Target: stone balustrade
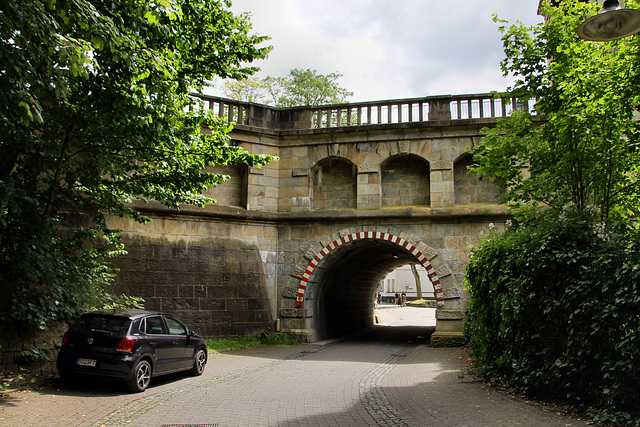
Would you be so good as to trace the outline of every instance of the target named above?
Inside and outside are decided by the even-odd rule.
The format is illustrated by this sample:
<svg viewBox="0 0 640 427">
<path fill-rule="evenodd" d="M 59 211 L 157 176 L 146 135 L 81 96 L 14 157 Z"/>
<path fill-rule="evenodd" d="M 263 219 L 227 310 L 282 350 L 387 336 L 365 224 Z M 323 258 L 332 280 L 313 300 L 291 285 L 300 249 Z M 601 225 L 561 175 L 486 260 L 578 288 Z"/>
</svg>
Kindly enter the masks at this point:
<svg viewBox="0 0 640 427">
<path fill-rule="evenodd" d="M 214 114 L 238 125 L 245 125 L 270 129 L 290 130 L 317 129 L 358 126 L 400 124 L 407 123 L 508 117 L 515 110 L 528 110 L 535 115 L 535 100 L 522 100 L 498 97 L 488 94 L 433 96 L 429 97 L 354 103 L 308 107 L 278 108 L 210 96 L 197 95 L 202 102 L 202 108 L 212 110 Z"/>
<path fill-rule="evenodd" d="M 249 111 L 252 104 L 243 102 L 235 101 L 230 99 L 206 96 L 196 96 L 202 101 L 201 108 L 213 111 L 216 116 L 224 118 L 229 122 L 232 122 L 238 124 L 249 124 Z"/>
</svg>

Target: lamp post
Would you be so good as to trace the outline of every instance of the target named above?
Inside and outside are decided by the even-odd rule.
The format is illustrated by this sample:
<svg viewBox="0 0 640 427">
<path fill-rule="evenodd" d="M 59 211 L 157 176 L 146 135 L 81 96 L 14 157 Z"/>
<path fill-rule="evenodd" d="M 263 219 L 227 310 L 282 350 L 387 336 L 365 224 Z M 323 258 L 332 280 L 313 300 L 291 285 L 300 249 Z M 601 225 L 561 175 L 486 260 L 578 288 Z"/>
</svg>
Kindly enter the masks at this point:
<svg viewBox="0 0 640 427">
<path fill-rule="evenodd" d="M 585 40 L 594 41 L 607 41 L 620 39 L 634 34 L 640 31 L 640 10 L 624 8 L 624 0 L 598 0 L 603 9 L 596 15 L 588 19 L 580 25 L 577 31 L 579 36 Z"/>
</svg>

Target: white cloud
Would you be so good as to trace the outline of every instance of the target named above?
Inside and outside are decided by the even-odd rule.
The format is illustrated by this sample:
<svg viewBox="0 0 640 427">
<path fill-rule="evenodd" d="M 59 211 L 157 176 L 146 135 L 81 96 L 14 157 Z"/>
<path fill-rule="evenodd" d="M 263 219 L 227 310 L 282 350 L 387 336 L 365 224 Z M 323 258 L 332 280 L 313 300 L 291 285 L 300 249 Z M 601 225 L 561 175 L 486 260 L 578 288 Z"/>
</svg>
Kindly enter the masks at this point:
<svg viewBox="0 0 640 427">
<path fill-rule="evenodd" d="M 338 72 L 343 74 L 339 84 L 356 94 L 350 101 L 364 101 L 446 94 L 479 93 L 505 89 L 510 82 L 502 78 L 499 63 L 503 56 L 498 25 L 492 21 L 492 14 L 497 13 L 502 18 L 514 22 L 519 19 L 527 24 L 534 24 L 542 20 L 536 15 L 538 0 L 450 0 L 446 1 L 402 0 L 235 0 L 232 9 L 237 13 L 243 11 L 251 12 L 255 33 L 271 36 L 274 49 L 267 60 L 255 63 L 262 69 L 258 76 L 286 76 L 291 68 L 316 69 L 323 74 Z"/>
</svg>

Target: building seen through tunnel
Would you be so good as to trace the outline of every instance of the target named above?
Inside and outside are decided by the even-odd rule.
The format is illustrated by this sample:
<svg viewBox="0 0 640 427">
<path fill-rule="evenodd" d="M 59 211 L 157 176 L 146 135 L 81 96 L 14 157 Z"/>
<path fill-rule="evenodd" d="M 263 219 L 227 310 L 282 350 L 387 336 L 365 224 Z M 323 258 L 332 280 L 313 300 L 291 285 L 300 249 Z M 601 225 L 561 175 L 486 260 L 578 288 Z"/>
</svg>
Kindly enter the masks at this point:
<svg viewBox="0 0 640 427">
<path fill-rule="evenodd" d="M 381 293 L 383 302 L 387 302 L 392 303 L 396 292 L 405 292 L 409 301 L 418 299 L 416 280 L 409 264 L 397 268 L 388 274 L 379 284 L 378 289 Z M 420 276 L 422 292 L 421 297 L 426 300 L 435 302 L 435 295 L 433 290 L 433 286 L 424 267 L 418 265 L 417 271 Z"/>
</svg>

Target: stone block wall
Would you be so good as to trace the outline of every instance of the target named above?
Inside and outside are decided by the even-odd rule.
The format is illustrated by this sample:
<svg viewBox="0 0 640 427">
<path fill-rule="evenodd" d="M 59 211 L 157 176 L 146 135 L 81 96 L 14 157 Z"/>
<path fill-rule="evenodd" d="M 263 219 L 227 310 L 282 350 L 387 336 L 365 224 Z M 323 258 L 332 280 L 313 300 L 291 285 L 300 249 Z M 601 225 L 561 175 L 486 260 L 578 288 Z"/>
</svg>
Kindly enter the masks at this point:
<svg viewBox="0 0 640 427">
<path fill-rule="evenodd" d="M 112 290 L 116 293 L 124 293 L 144 298 L 146 309 L 156 310 L 175 315 L 197 332 L 207 337 L 222 337 L 253 335 L 274 331 L 275 293 L 275 228 L 261 225 L 195 221 L 156 218 L 145 227 L 119 220 L 120 224 L 127 227 L 122 236 L 128 253 L 113 260 L 112 265 L 120 270 Z"/>
<path fill-rule="evenodd" d="M 357 178 L 357 208 L 360 210 L 368 210 L 379 209 L 381 205 L 381 199 L 380 188 L 381 184 L 377 166 L 364 165 L 359 168 Z"/>
<path fill-rule="evenodd" d="M 66 322 L 55 322 L 48 325 L 47 329 L 32 331 L 15 331 L 4 328 L 0 328 L 0 341 L 2 345 L 0 353 L 0 374 L 15 376 L 26 371 L 31 376 L 40 376 L 47 377 L 52 375 L 56 372 L 55 363 L 57 355 L 62 343 L 63 336 L 69 326 Z"/>
<path fill-rule="evenodd" d="M 345 160 L 339 159 L 329 159 L 316 168 L 313 173 L 313 186 L 312 205 L 314 209 L 357 208 L 357 194 L 356 171 L 354 166 Z"/>
<path fill-rule="evenodd" d="M 210 169 L 210 172 L 222 174 L 229 176 L 229 180 L 215 187 L 208 190 L 204 194 L 215 199 L 220 205 L 246 208 L 247 198 L 247 168 L 243 166 L 220 166 Z"/>
<path fill-rule="evenodd" d="M 412 156 L 397 156 L 384 164 L 382 170 L 382 207 L 397 206 L 430 206 L 430 184 L 429 167 L 428 163 Z"/>
<path fill-rule="evenodd" d="M 480 181 L 477 176 L 470 172 L 467 168 L 473 164 L 473 160 L 471 155 L 467 155 L 456 161 L 454 167 L 455 205 L 463 205 L 479 203 L 487 204 L 496 204 L 504 202 L 504 197 L 499 196 L 501 191 L 498 186 L 488 178 Z"/>
<path fill-rule="evenodd" d="M 279 191 L 280 186 L 279 181 L 280 166 L 278 162 L 273 162 L 261 167 L 249 167 L 246 173 L 246 182 L 243 189 L 246 193 L 246 205 L 241 206 L 249 211 L 278 212 L 279 195 Z M 240 141 L 234 139 L 233 144 L 241 146 L 248 152 L 255 154 L 262 154 L 281 157 L 281 153 L 276 145 L 276 141 L 268 138 L 256 138 L 256 135 L 250 135 Z"/>
</svg>

